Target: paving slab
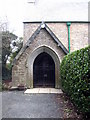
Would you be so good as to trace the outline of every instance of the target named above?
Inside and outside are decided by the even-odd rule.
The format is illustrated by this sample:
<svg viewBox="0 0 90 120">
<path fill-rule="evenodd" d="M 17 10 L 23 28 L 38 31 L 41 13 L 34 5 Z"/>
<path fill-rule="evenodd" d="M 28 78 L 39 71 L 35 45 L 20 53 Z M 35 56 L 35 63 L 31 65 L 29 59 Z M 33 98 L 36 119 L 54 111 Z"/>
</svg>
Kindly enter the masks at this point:
<svg viewBox="0 0 90 120">
<path fill-rule="evenodd" d="M 35 88 L 31 89 L 27 89 L 24 93 L 26 94 L 29 93 L 27 94 L 32 93 L 54 93 L 58 94 L 63 93 L 61 89 L 49 88 Z"/>
<path fill-rule="evenodd" d="M 51 93 L 63 93 L 61 89 L 55 89 L 54 88 L 50 89 L 51 91 Z"/>
<path fill-rule="evenodd" d="M 50 89 L 48 88 L 40 88 L 39 91 L 39 93 L 50 93 Z"/>
</svg>

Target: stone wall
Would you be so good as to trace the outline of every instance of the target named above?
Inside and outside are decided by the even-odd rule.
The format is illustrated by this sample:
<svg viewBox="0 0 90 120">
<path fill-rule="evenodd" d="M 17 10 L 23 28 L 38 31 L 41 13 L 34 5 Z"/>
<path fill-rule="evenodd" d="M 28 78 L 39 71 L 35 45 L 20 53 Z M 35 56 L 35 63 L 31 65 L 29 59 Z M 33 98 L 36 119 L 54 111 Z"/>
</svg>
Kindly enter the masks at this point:
<svg viewBox="0 0 90 120">
<path fill-rule="evenodd" d="M 59 71 L 60 62 L 62 59 L 64 55 L 65 55 L 63 51 L 58 45 L 46 31 L 47 30 L 42 29 L 35 39 L 34 40 L 26 50 L 19 58 L 15 65 L 13 66 L 12 71 L 12 86 L 18 86 L 19 84 L 23 84 L 27 87 L 29 88 L 33 88 L 33 63 L 36 55 L 37 56 L 39 54 L 38 51 L 35 50 L 40 49 L 39 52 L 44 52 L 42 51 L 46 50 L 44 51 L 48 52 L 49 55 L 50 53 L 54 60 L 54 57 L 55 59 L 55 66 L 56 72 L 55 71 L 56 79 L 55 77 L 56 81 L 55 80 L 56 84 L 56 88 L 60 88 L 60 69 Z M 44 47 L 43 50 L 40 48 Z M 56 56 L 54 56 L 55 53 Z M 58 56 L 57 57 L 56 59 L 55 57 Z M 50 52 L 51 50 L 51 54 Z M 58 60 L 59 62 L 57 62 Z"/>
<path fill-rule="evenodd" d="M 88 24 L 86 23 L 72 23 L 70 27 L 71 32 L 70 36 L 71 42 L 71 51 L 74 51 L 78 49 L 86 47 L 88 44 Z"/>
<path fill-rule="evenodd" d="M 70 38 L 71 46 L 70 44 L 71 48 L 71 52 L 78 49 L 85 47 L 88 45 L 88 23 L 71 23 L 70 30 Z M 48 26 L 58 38 L 64 45 L 68 50 L 68 31 L 66 23 L 46 23 Z M 31 36 L 35 31 L 40 24 L 41 23 L 25 23 L 24 26 L 24 45 L 26 42 Z"/>
</svg>

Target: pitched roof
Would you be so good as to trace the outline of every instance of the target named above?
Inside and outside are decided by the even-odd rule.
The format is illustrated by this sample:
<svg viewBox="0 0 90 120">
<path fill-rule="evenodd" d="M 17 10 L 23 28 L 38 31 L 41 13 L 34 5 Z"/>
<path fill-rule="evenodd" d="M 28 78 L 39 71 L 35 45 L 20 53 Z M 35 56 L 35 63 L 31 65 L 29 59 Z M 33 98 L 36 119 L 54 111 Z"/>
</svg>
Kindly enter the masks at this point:
<svg viewBox="0 0 90 120">
<path fill-rule="evenodd" d="M 16 61 L 16 59 L 17 61 L 22 54 L 29 46 L 36 37 L 38 33 L 39 34 L 41 29 L 45 29 L 53 39 L 58 45 L 58 47 L 60 47 L 66 55 L 67 54 L 70 53 L 68 51 L 62 43 L 56 36 L 48 26 L 47 26 L 43 21 L 40 25 L 32 35 L 28 40 L 24 46 L 23 48 L 22 46 L 22 48 L 18 54 L 13 61 L 12 66 Z"/>
<path fill-rule="evenodd" d="M 24 19 L 23 21 L 26 22 L 32 22 L 36 21 L 34 22 L 41 21 L 88 21 L 88 3 L 90 0 L 35 0 L 35 4 L 27 3 L 25 4 Z M 26 14 L 27 13 L 29 14 Z"/>
</svg>

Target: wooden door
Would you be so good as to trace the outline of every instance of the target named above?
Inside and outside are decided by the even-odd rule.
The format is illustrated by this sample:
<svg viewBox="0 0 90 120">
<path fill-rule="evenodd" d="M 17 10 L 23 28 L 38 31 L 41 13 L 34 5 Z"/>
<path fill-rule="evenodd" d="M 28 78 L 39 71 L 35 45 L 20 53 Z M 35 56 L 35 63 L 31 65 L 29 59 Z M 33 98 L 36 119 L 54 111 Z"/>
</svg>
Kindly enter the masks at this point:
<svg viewBox="0 0 90 120">
<path fill-rule="evenodd" d="M 39 55 L 37 57 L 34 62 L 33 69 L 34 83 L 34 87 L 55 87 L 55 64 L 51 56 L 48 54 L 44 52 Z"/>
</svg>

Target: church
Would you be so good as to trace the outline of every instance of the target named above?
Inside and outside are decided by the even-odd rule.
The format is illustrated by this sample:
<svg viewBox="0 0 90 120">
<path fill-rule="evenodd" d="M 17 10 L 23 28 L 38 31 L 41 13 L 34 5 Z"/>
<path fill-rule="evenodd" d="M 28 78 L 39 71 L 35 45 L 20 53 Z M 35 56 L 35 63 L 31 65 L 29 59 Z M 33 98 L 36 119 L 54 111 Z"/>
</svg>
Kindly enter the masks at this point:
<svg viewBox="0 0 90 120">
<path fill-rule="evenodd" d="M 12 86 L 16 87 L 20 85 L 24 85 L 26 88 L 47 87 L 57 88 L 61 88 L 60 71 L 60 64 L 64 56 L 74 51 L 82 48 L 87 46 L 89 44 L 88 41 L 88 28 L 89 24 L 88 19 L 88 2 L 61 2 L 58 0 L 49 0 L 51 2 L 49 3 L 48 4 L 48 0 L 29 0 L 28 1 L 26 5 L 25 18 L 23 24 L 23 46 L 21 50 L 15 58 L 13 62 L 12 73 Z"/>
</svg>

